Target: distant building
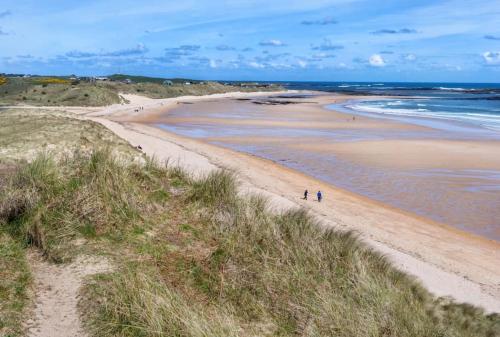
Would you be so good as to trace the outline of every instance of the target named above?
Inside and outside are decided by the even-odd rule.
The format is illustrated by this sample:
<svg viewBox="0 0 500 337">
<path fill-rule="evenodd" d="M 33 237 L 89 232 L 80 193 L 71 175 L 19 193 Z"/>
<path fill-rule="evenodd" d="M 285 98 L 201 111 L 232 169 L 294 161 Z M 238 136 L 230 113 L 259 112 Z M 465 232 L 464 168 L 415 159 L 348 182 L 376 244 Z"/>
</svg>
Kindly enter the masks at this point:
<svg viewBox="0 0 500 337">
<path fill-rule="evenodd" d="M 165 80 L 164 82 L 163 80 L 163 85 L 170 86 L 174 85 L 172 84 L 174 83 L 170 80 Z"/>
<path fill-rule="evenodd" d="M 127 84 L 131 84 L 132 82 L 132 80 L 127 78 L 128 79 L 124 79 L 123 82 L 123 83 Z"/>
<path fill-rule="evenodd" d="M 191 82 L 188 81 L 183 84 L 187 85 L 191 85 Z"/>
</svg>

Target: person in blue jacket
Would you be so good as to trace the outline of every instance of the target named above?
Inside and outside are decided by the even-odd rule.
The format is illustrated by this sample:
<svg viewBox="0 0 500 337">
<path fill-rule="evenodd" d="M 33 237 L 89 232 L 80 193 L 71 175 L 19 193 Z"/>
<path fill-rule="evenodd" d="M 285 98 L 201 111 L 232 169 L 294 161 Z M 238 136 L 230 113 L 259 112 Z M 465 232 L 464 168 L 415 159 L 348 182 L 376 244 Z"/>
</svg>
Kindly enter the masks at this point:
<svg viewBox="0 0 500 337">
<path fill-rule="evenodd" d="M 317 194 L 317 198 L 318 202 L 321 202 L 322 198 L 322 194 L 321 191 L 318 191 Z"/>
</svg>

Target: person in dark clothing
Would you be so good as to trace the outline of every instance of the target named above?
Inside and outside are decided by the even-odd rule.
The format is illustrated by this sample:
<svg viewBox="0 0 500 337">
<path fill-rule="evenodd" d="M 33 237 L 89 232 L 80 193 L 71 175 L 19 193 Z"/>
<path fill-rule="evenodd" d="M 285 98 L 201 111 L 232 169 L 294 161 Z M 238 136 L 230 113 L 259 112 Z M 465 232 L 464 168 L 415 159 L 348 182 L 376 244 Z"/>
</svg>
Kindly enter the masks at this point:
<svg viewBox="0 0 500 337">
<path fill-rule="evenodd" d="M 318 202 L 321 202 L 322 198 L 322 194 L 321 191 L 318 191 L 317 194 L 317 198 Z"/>
<path fill-rule="evenodd" d="M 308 195 L 308 191 L 307 188 L 304 192 L 304 198 L 302 199 L 307 200 Z"/>
</svg>

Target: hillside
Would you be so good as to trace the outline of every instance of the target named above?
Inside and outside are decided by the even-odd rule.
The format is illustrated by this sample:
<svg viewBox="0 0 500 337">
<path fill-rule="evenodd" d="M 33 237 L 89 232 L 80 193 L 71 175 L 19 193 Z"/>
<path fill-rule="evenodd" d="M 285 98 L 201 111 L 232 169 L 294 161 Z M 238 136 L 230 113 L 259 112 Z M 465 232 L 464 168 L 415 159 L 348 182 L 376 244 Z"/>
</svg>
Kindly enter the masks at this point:
<svg viewBox="0 0 500 337">
<path fill-rule="evenodd" d="M 109 76 L 109 80 L 96 80 L 88 78 L 74 79 L 67 77 L 0 77 L 0 105 L 10 105 L 21 104 L 41 106 L 103 106 L 118 103 L 123 103 L 124 100 L 119 93 L 132 94 L 137 94 L 153 98 L 166 98 L 187 95 L 201 95 L 239 91 L 255 91 L 280 90 L 279 86 L 274 85 L 269 87 L 254 87 L 250 86 L 242 87 L 235 85 L 224 85 L 217 82 L 207 82 L 191 81 L 187 85 L 185 80 L 173 80 L 171 85 L 163 85 L 164 79 L 138 76 L 118 75 Z M 124 83 L 124 79 L 131 79 L 133 83 Z"/>
</svg>

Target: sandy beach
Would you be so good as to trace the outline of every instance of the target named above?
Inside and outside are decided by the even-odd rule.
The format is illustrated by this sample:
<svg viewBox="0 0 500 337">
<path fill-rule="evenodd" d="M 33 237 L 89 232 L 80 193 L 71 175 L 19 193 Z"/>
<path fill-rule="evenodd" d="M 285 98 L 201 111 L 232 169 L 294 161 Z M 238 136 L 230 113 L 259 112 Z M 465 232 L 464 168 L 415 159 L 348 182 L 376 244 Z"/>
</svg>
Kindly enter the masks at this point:
<svg viewBox="0 0 500 337">
<path fill-rule="evenodd" d="M 392 165 L 396 162 L 403 162 L 407 165 L 416 165 L 412 160 L 433 149 L 429 155 L 438 158 L 444 153 L 449 153 L 442 161 L 458 167 L 462 164 L 450 150 L 456 149 L 457 153 L 468 148 L 476 166 L 498 168 L 499 160 L 490 155 L 497 144 L 486 142 L 443 143 L 439 140 L 424 142 L 412 151 L 407 151 L 413 144 L 393 139 L 388 147 L 368 138 L 381 132 L 387 133 L 416 132 L 425 131 L 425 127 L 361 117 L 354 118 L 343 113 L 324 110 L 323 105 L 340 101 L 346 97 L 334 96 L 309 97 L 298 99 L 299 103 L 286 105 L 265 105 L 265 114 L 259 109 L 254 110 L 262 115 L 250 122 L 248 118 L 232 118 L 211 115 L 223 104 L 230 104 L 231 108 L 248 102 L 246 98 L 264 99 L 269 93 L 256 94 L 229 94 L 206 97 L 186 97 L 164 100 L 157 100 L 128 96 L 131 104 L 111 106 L 100 111 L 88 110 L 84 117 L 99 122 L 135 146 L 140 145 L 144 152 L 161 160 L 173 161 L 198 175 L 216 168 L 225 168 L 236 172 L 243 185 L 242 193 L 259 193 L 267 196 L 278 211 L 288 207 L 305 207 L 318 217 L 324 225 L 358 232 L 361 238 L 385 255 L 400 268 L 415 276 L 432 292 L 439 296 L 450 296 L 459 301 L 475 304 L 493 312 L 500 312 L 500 244 L 496 241 L 466 232 L 446 224 L 429 219 L 345 189 L 297 171 L 280 163 L 222 146 L 217 146 L 212 143 L 276 143 L 283 144 L 283 149 L 290 145 L 310 151 L 317 151 L 318 140 L 298 142 L 296 137 L 287 137 L 279 133 L 282 128 L 304 128 L 304 119 L 307 118 L 306 128 L 314 129 L 318 124 L 327 129 L 355 131 L 364 130 L 362 140 L 356 144 L 323 141 L 322 150 L 333 146 L 337 152 L 374 165 Z M 157 125 L 184 126 L 188 123 L 234 124 L 235 129 L 245 129 L 242 124 L 274 129 L 278 133 L 268 137 L 260 137 L 219 133 L 217 137 L 209 135 L 188 137 L 162 129 Z M 322 203 L 301 200 L 305 186 L 312 192 L 320 189 L 326 197 Z M 402 150 L 400 160 L 384 159 L 384 151 L 391 154 L 391 147 Z M 186 111 L 206 111 L 202 121 L 196 113 L 186 116 Z M 436 161 L 431 159 L 421 162 L 425 166 L 433 166 Z M 140 113 L 135 112 L 135 106 L 145 106 Z M 216 108 L 209 108 L 212 103 Z"/>
</svg>

